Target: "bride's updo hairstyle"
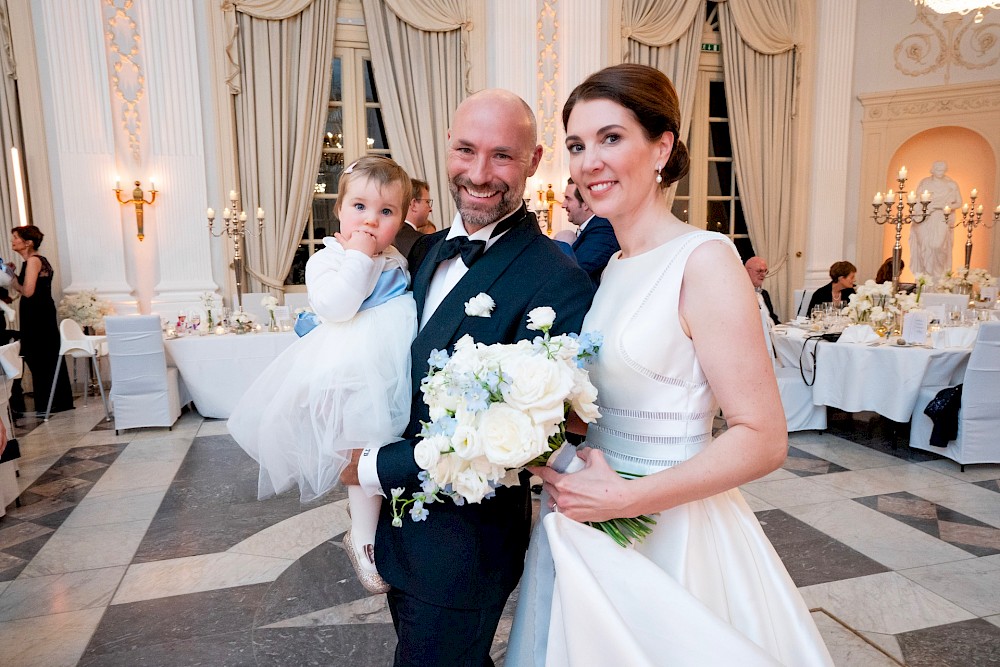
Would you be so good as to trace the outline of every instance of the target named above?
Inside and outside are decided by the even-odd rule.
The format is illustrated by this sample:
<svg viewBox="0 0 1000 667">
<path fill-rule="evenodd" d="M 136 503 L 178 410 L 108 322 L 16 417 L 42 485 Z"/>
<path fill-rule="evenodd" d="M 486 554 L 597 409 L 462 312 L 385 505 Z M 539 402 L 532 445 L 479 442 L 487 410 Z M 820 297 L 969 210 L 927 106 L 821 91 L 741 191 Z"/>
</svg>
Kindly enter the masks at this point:
<svg viewBox="0 0 1000 667">
<path fill-rule="evenodd" d="M 667 163 L 660 172 L 662 179 L 659 185 L 664 189 L 685 176 L 689 169 L 689 158 L 687 148 L 678 136 L 680 125 L 679 99 L 675 89 L 669 78 L 659 70 L 648 66 L 635 64 L 622 64 L 605 68 L 591 75 L 573 90 L 563 108 L 562 117 L 565 130 L 570 115 L 577 102 L 603 99 L 613 101 L 631 112 L 643 128 L 648 139 L 652 141 L 658 139 L 667 131 L 674 136 L 673 148 Z"/>
</svg>

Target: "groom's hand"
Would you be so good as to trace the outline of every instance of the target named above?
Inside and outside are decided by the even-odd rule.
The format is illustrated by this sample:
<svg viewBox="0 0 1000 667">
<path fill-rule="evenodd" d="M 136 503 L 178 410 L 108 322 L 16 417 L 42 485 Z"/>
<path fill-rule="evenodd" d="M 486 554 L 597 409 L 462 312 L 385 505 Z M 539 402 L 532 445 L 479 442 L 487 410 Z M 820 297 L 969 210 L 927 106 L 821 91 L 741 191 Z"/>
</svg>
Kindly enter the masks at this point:
<svg viewBox="0 0 1000 667">
<path fill-rule="evenodd" d="M 360 484 L 358 476 L 358 463 L 361 457 L 363 450 L 357 449 L 352 451 L 352 455 L 346 466 L 340 476 L 340 480 L 343 484 L 359 486 Z"/>
</svg>

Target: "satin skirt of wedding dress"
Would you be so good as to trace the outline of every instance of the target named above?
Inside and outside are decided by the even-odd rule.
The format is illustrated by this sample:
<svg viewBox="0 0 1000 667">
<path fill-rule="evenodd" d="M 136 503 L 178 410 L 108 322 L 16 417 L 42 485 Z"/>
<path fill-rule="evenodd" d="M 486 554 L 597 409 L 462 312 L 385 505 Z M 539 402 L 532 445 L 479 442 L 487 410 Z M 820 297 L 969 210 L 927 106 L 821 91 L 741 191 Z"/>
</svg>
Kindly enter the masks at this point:
<svg viewBox="0 0 1000 667">
<path fill-rule="evenodd" d="M 507 667 L 551 667 L 607 664 L 636 666 L 777 665 L 800 667 L 834 664 L 798 590 L 737 489 L 660 513 L 654 532 L 636 548 L 624 549 L 599 531 L 552 512 L 540 519 L 530 546 L 505 661 Z"/>
</svg>

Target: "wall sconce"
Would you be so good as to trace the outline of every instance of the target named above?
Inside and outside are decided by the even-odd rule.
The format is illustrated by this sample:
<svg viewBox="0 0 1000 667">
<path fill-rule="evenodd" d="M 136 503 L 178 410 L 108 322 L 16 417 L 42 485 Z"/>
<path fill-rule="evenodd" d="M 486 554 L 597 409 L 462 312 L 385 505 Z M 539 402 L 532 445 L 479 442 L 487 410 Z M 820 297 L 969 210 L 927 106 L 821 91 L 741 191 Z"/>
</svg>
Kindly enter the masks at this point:
<svg viewBox="0 0 1000 667">
<path fill-rule="evenodd" d="M 135 181 L 135 188 L 132 194 L 132 198 L 124 201 L 121 196 L 121 191 L 120 182 L 116 181 L 114 190 L 117 200 L 121 204 L 134 204 L 135 208 L 138 241 L 143 241 L 144 237 L 143 210 L 143 204 L 151 205 L 155 202 L 157 191 L 155 187 L 155 183 L 151 181 L 149 194 L 150 192 L 151 197 L 148 201 L 144 199 L 144 193 L 140 186 L 140 181 Z"/>
<path fill-rule="evenodd" d="M 548 184 L 547 190 L 542 191 L 542 182 L 538 181 L 538 199 L 535 205 L 535 213 L 539 220 L 539 225 L 544 226 L 544 230 L 547 235 L 551 237 L 552 235 L 553 210 L 557 201 L 556 196 L 551 183 Z"/>
</svg>

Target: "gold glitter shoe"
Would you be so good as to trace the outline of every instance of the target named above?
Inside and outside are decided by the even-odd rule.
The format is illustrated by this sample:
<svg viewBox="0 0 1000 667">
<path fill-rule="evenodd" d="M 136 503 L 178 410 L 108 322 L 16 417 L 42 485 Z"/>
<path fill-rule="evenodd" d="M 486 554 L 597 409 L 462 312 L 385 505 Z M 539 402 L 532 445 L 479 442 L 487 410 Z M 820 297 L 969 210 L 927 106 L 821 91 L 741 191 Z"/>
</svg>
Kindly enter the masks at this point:
<svg viewBox="0 0 1000 667">
<path fill-rule="evenodd" d="M 343 541 L 344 548 L 360 582 L 365 589 L 374 594 L 383 594 L 388 592 L 390 587 L 376 571 L 374 559 L 374 548 L 372 544 L 364 544 L 364 553 L 360 554 L 356 551 L 351 538 L 352 533 L 349 529 L 345 534 Z"/>
</svg>

